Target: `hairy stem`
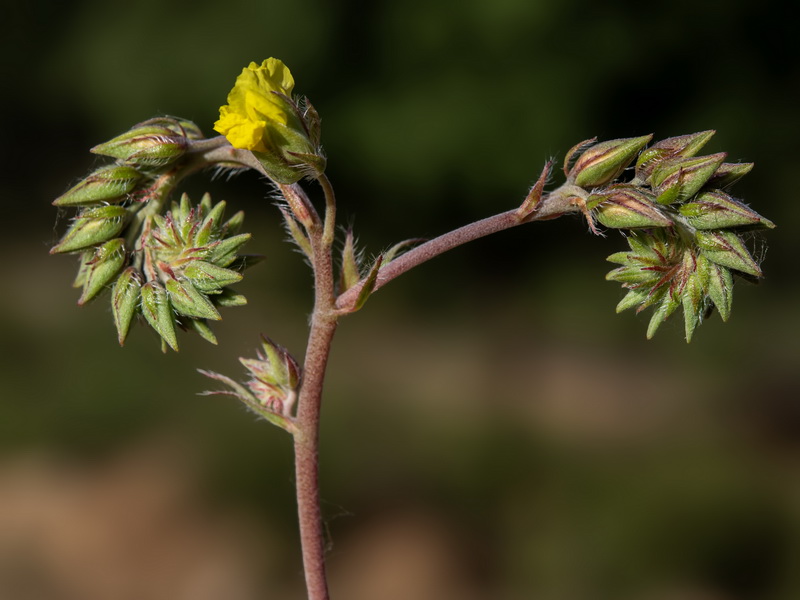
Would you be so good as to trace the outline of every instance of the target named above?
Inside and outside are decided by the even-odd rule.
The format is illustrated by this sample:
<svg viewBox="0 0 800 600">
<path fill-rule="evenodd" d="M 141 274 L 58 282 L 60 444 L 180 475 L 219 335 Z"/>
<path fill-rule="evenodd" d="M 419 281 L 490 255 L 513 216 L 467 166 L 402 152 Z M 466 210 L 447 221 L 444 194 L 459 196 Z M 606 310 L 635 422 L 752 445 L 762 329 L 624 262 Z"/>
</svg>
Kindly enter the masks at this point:
<svg viewBox="0 0 800 600">
<path fill-rule="evenodd" d="M 567 212 L 574 212 L 576 208 L 572 201 L 573 195 L 560 188 L 543 197 L 536 211 L 526 217 L 520 217 L 518 209 L 507 211 L 469 224 L 444 234 L 406 252 L 380 269 L 374 287 L 374 291 L 411 269 L 463 244 L 509 228 L 530 222 L 555 218 Z M 352 310 L 366 280 L 362 280 L 337 298 L 336 308 L 345 313 Z"/>
<path fill-rule="evenodd" d="M 319 423 L 325 371 L 338 318 L 335 308 L 334 273 L 331 251 L 333 223 L 335 217 L 334 200 L 330 183 L 325 179 L 324 187 L 327 204 L 323 229 L 313 228 L 309 230 L 312 251 L 315 297 L 296 418 L 298 430 L 295 436 L 296 489 L 301 543 L 305 576 L 309 600 L 329 600 L 324 559 L 325 543 L 319 495 L 318 466 Z"/>
</svg>

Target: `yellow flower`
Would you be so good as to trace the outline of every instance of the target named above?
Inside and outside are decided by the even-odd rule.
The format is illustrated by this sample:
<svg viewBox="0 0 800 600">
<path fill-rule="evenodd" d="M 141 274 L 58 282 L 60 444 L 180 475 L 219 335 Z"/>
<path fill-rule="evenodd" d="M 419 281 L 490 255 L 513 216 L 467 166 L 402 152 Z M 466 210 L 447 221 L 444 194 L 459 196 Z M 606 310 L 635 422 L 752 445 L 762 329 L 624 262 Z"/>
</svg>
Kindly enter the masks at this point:
<svg viewBox="0 0 800 600">
<path fill-rule="evenodd" d="M 294 84 L 294 80 L 288 68 L 278 59 L 270 58 L 263 61 L 261 66 L 252 61 L 247 68 L 243 69 L 227 98 L 228 104 L 220 108 L 220 119 L 214 124 L 214 129 L 225 136 L 233 147 L 260 152 L 275 151 L 275 145 L 286 137 L 284 128 L 302 130 L 302 126 L 297 117 L 290 99 Z"/>
</svg>

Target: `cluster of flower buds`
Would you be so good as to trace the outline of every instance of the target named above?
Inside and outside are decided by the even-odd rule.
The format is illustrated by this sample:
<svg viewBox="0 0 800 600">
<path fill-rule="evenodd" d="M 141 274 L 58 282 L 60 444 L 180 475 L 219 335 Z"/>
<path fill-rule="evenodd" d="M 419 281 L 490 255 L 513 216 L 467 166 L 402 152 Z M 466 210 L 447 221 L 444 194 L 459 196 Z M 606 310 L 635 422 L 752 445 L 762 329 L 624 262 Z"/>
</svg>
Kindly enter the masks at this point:
<svg viewBox="0 0 800 600">
<path fill-rule="evenodd" d="M 220 319 L 217 307 L 244 304 L 244 298 L 230 291 L 227 286 L 240 280 L 246 261 L 236 253 L 249 238 L 248 234 L 237 234 L 243 219 L 242 212 L 223 223 L 224 201 L 213 207 L 208 195 L 194 208 L 186 195 L 164 215 L 159 214 L 177 183 L 190 169 L 181 161 L 191 141 L 202 139 L 202 134 L 194 123 L 164 116 L 141 123 L 127 132 L 93 148 L 92 152 L 113 158 L 115 163 L 97 169 L 53 202 L 58 207 L 76 207 L 78 211 L 67 231 L 50 253 L 79 253 L 81 263 L 75 285 L 82 288 L 79 305 L 90 301 L 107 288 L 113 287 L 112 306 L 119 342 L 123 344 L 135 315 L 140 314 L 161 336 L 164 347 L 178 348 L 175 328 L 193 329 L 214 344 L 215 339 L 206 321 Z"/>
<path fill-rule="evenodd" d="M 124 270 L 114 284 L 112 292 L 112 309 L 120 343 L 124 340 L 135 315 L 142 314 L 149 325 L 159 334 L 166 345 L 177 351 L 176 327 L 194 330 L 211 343 L 216 343 L 216 339 L 207 322 L 221 319 L 217 307 L 241 306 L 247 300 L 228 287 L 242 280 L 241 271 L 260 257 L 238 255 L 238 250 L 251 238 L 250 234 L 237 234 L 244 219 L 240 211 L 224 222 L 225 201 L 212 205 L 209 194 L 205 194 L 199 205 L 192 206 L 185 193 L 179 203 L 173 202 L 170 210 L 164 215 L 154 215 L 149 221 L 141 238 L 140 250 L 135 254 L 133 264 Z"/>
<path fill-rule="evenodd" d="M 728 187 L 752 169 L 752 163 L 725 163 L 725 153 L 696 156 L 715 131 L 706 131 L 662 140 L 645 149 L 652 136 L 613 140 L 595 144 L 592 140 L 573 149 L 568 156 L 565 168 L 567 183 L 565 187 L 584 211 L 592 227 L 595 220 L 607 227 L 633 230 L 627 239 L 631 250 L 614 254 L 607 259 L 620 266 L 609 273 L 607 278 L 621 283 L 628 291 L 616 310 L 654 308 L 647 334 L 649 339 L 665 319 L 679 307 L 683 307 L 686 338 L 690 340 L 697 325 L 715 307 L 726 321 L 731 310 L 733 274 L 757 279 L 763 274 L 739 235 L 746 230 L 775 227 L 772 223 L 726 192 Z M 618 179 L 634 163 L 633 176 L 628 182 Z M 573 164 L 569 159 L 577 154 Z"/>
<path fill-rule="evenodd" d="M 297 362 L 288 351 L 268 338 L 262 336 L 262 348 L 257 352 L 257 359 L 245 358 L 239 359 L 249 372 L 251 378 L 244 386 L 228 377 L 214 372 L 199 370 L 203 374 L 224 384 L 230 389 L 206 392 L 204 394 L 223 394 L 237 397 L 252 410 L 278 426 L 293 432 L 292 412 L 296 401 L 301 379 L 301 369 Z"/>
</svg>

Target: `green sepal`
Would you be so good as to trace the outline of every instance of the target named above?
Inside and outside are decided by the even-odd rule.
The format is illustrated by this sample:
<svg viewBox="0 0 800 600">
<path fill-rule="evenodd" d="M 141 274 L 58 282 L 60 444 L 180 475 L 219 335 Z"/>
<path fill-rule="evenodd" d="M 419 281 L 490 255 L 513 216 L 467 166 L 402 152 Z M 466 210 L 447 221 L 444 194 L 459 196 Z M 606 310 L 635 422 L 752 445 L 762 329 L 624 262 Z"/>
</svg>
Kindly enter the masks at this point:
<svg viewBox="0 0 800 600">
<path fill-rule="evenodd" d="M 185 326 L 191 328 L 201 336 L 205 340 L 214 345 L 218 344 L 217 338 L 211 329 L 205 321 L 200 319 L 186 319 Z"/>
<path fill-rule="evenodd" d="M 614 269 L 607 273 L 605 279 L 609 281 L 614 281 L 625 284 L 636 285 L 651 283 L 655 283 L 660 277 L 658 273 L 654 271 L 646 270 L 640 265 L 634 264 L 628 264 Z"/>
<path fill-rule="evenodd" d="M 123 239 L 118 238 L 109 241 L 98 247 L 89 263 L 89 267 L 83 287 L 83 292 L 77 304 L 82 305 L 93 298 L 106 287 L 123 267 L 127 258 Z"/>
<path fill-rule="evenodd" d="M 707 271 L 698 267 L 696 256 L 689 252 L 685 252 L 683 263 L 683 269 L 686 274 L 685 280 L 681 294 L 681 300 L 683 308 L 685 335 L 687 343 L 691 341 L 693 333 L 699 323 L 706 308 L 705 296 L 707 284 Z"/>
<path fill-rule="evenodd" d="M 646 301 L 649 295 L 649 290 L 638 288 L 627 291 L 627 293 L 617 305 L 615 309 L 616 313 L 622 312 L 631 308 L 637 307 Z"/>
<path fill-rule="evenodd" d="M 731 231 L 722 230 L 708 231 L 699 230 L 694 233 L 696 241 L 703 255 L 711 261 L 721 266 L 726 267 L 757 277 L 761 277 L 763 273 L 737 234 Z"/>
<path fill-rule="evenodd" d="M 682 303 L 671 293 L 665 293 L 661 303 L 655 309 L 649 322 L 646 337 L 648 340 L 653 338 L 657 330 L 660 326 Z"/>
<path fill-rule="evenodd" d="M 284 184 L 290 184 L 298 182 L 304 175 L 302 171 L 296 166 L 292 166 L 286 163 L 284 159 L 271 152 L 264 152 L 252 151 L 252 153 L 261 164 L 268 177 L 277 183 Z"/>
<path fill-rule="evenodd" d="M 173 308 L 180 314 L 190 317 L 214 320 L 220 320 L 221 316 L 208 298 L 197 290 L 191 282 L 187 280 L 180 280 L 175 278 L 171 278 L 167 280 L 165 285 Z"/>
<path fill-rule="evenodd" d="M 146 320 L 168 346 L 177 352 L 178 348 L 174 317 L 168 295 L 164 287 L 158 282 L 151 281 L 141 287 L 141 310 Z"/>
<path fill-rule="evenodd" d="M 725 188 L 729 187 L 751 171 L 754 167 L 754 163 L 723 163 L 715 172 L 706 185 L 711 188 Z"/>
<path fill-rule="evenodd" d="M 245 215 L 244 211 L 238 211 L 222 226 L 221 231 L 226 235 L 233 235 L 239 232 L 243 224 Z"/>
<path fill-rule="evenodd" d="M 246 233 L 223 239 L 213 243 L 210 247 L 211 251 L 206 260 L 221 267 L 226 267 L 232 264 L 238 258 L 237 251 L 252 238 L 252 234 Z"/>
<path fill-rule="evenodd" d="M 125 207 L 113 205 L 85 209 L 75 218 L 73 223 L 59 243 L 50 250 L 50 254 L 71 252 L 87 248 L 109 240 L 117 236 L 123 230 L 128 212 Z"/>
<path fill-rule="evenodd" d="M 239 282 L 242 278 L 241 274 L 235 271 L 204 261 L 197 260 L 188 264 L 184 270 L 184 274 L 200 292 L 212 293 L 217 292 L 226 286 Z"/>
<path fill-rule="evenodd" d="M 209 243 L 212 238 L 213 231 L 218 230 L 222 223 L 226 206 L 226 201 L 220 201 L 208 212 L 199 228 L 196 232 L 193 238 L 192 243 L 197 246 L 203 246 Z"/>
<path fill-rule="evenodd" d="M 763 217 L 742 203 L 732 198 L 727 194 L 719 190 L 713 190 L 698 195 L 695 199 L 680 206 L 679 211 L 687 220 L 690 225 L 696 229 L 721 229 L 742 226 L 752 226 L 757 225 L 768 228 L 774 228 L 775 224 Z"/>
<path fill-rule="evenodd" d="M 225 308 L 232 307 L 247 305 L 247 300 L 245 296 L 234 291 L 230 288 L 224 288 L 220 293 L 212 296 L 211 299 L 214 305 Z"/>
<path fill-rule="evenodd" d="M 77 288 L 84 286 L 90 267 L 90 262 L 94 256 L 94 249 L 90 249 L 82 252 L 80 255 L 79 269 L 73 282 L 72 287 Z"/>
<path fill-rule="evenodd" d="M 361 288 L 350 312 L 355 312 L 361 309 L 374 290 L 377 279 L 377 276 L 383 261 L 383 256 L 379 255 L 375 261 Z"/>
<path fill-rule="evenodd" d="M 732 308 L 733 286 L 733 277 L 731 272 L 728 268 L 719 265 L 712 262 L 701 254 L 698 258 L 698 269 L 703 272 L 704 281 L 706 282 L 706 292 L 719 313 L 723 322 L 727 321 L 730 316 Z"/>
<path fill-rule="evenodd" d="M 348 229 L 346 233 L 341 255 L 341 266 L 339 288 L 340 293 L 343 293 L 359 282 L 361 277 L 355 245 L 355 238 L 352 229 Z"/>
<path fill-rule="evenodd" d="M 140 273 L 133 267 L 129 267 L 120 274 L 113 287 L 111 304 L 113 318 L 117 332 L 119 344 L 123 345 L 129 331 L 132 321 L 140 306 L 140 294 L 142 286 Z"/>
<path fill-rule="evenodd" d="M 135 169 L 127 166 L 112 165 L 101 168 L 95 171 L 51 203 L 56 206 L 80 206 L 118 201 L 123 199 L 134 190 L 143 175 Z"/>
<path fill-rule="evenodd" d="M 321 119 L 316 109 L 307 98 L 303 98 L 303 104 L 302 119 L 308 132 L 308 136 L 309 142 L 312 147 L 319 147 L 321 143 Z"/>
</svg>

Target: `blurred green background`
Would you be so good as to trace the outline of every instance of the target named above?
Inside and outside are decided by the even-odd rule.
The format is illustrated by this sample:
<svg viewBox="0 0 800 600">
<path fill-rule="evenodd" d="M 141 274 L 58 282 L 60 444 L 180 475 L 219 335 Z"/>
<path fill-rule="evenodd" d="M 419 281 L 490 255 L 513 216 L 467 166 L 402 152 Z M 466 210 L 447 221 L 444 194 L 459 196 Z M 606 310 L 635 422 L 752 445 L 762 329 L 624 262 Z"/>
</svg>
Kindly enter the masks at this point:
<svg viewBox="0 0 800 600">
<path fill-rule="evenodd" d="M 648 315 L 613 314 L 622 290 L 602 279 L 610 267 L 603 258 L 625 245 L 618 233 L 594 238 L 578 217 L 522 227 L 459 249 L 391 284 L 341 325 L 330 368 L 322 431 L 322 495 L 330 538 L 329 569 L 335 599 L 677 599 L 794 599 L 800 597 L 800 381 L 797 175 L 800 84 L 795 28 L 786 2 L 618 2 L 495 0 L 411 0 L 382 2 L 147 0 L 127 2 L 36 0 L 7 7 L 3 40 L 2 165 L 4 288 L 0 301 L 0 593 L 3 599 L 238 599 L 303 597 L 294 508 L 290 439 L 222 397 L 197 397 L 209 385 L 194 368 L 241 374 L 236 357 L 253 354 L 261 331 L 301 355 L 312 286 L 307 268 L 287 244 L 266 186 L 248 173 L 228 182 L 196 176 L 186 188 L 196 196 L 206 189 L 248 212 L 249 250 L 267 255 L 239 287 L 251 304 L 224 312 L 217 348 L 184 335 L 180 354 L 161 355 L 155 335 L 142 326 L 118 349 L 106 298 L 78 309 L 74 259 L 47 255 L 68 220 L 49 204 L 96 164 L 87 149 L 158 113 L 194 119 L 208 135 L 237 73 L 250 61 L 275 56 L 284 60 L 323 117 L 323 137 L 343 216 L 371 254 L 408 237 L 430 236 L 517 205 L 549 156 L 559 159 L 578 140 L 656 134 L 657 138 L 717 128 L 709 149 L 757 166 L 733 191 L 779 227 L 751 241 L 767 276 L 759 286 L 738 283 L 731 322 L 723 325 L 715 314 L 686 346 L 680 317 L 672 317 L 650 343 L 643 338 Z"/>
</svg>

